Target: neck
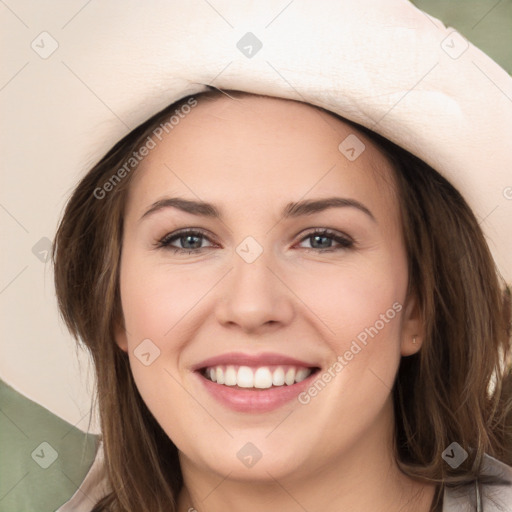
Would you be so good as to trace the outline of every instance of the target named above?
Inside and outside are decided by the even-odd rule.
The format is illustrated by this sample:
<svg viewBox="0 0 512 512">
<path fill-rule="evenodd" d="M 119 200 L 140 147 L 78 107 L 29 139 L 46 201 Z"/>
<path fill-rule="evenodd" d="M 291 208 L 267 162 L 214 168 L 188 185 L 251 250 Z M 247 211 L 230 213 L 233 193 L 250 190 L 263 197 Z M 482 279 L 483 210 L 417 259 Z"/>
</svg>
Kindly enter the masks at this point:
<svg viewBox="0 0 512 512">
<path fill-rule="evenodd" d="M 268 479 L 256 481 L 233 479 L 196 465 L 180 453 L 184 482 L 184 486 L 178 500 L 178 512 L 239 512 L 258 512 L 262 510 L 279 510 L 283 512 L 297 512 L 307 510 L 321 510 L 325 512 L 338 512 L 342 511 L 359 512 L 430 512 L 435 493 L 435 485 L 421 483 L 410 478 L 400 472 L 394 460 L 392 443 L 394 423 L 391 406 L 380 419 L 387 423 L 388 442 L 383 442 L 382 422 L 378 427 L 366 432 L 342 454 L 326 454 L 327 462 L 308 471 L 298 468 L 286 476 L 272 477 L 272 470 L 268 470 Z"/>
</svg>

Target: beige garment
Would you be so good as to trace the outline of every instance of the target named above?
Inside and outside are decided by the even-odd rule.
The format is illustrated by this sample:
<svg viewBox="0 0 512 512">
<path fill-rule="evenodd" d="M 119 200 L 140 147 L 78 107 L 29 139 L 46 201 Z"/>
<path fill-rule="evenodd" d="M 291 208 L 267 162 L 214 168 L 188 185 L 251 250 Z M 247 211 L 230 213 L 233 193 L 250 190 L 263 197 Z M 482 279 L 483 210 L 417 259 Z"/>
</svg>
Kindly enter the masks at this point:
<svg viewBox="0 0 512 512">
<path fill-rule="evenodd" d="M 443 500 L 443 512 L 512 512 L 512 467 L 488 455 L 485 455 L 484 466 L 484 473 L 496 475 L 509 481 L 511 485 L 487 486 L 482 486 L 479 490 L 476 485 L 472 487 L 464 492 L 457 492 L 452 489 L 445 489 Z"/>
<path fill-rule="evenodd" d="M 480 491 L 474 486 L 462 493 L 449 488 L 445 489 L 443 499 L 443 512 L 512 512 L 512 467 L 507 465 L 488 455 L 485 455 L 484 469 L 485 473 L 498 475 L 510 481 L 510 486 L 484 486 Z M 103 446 L 100 442 L 98 451 L 93 464 L 81 485 L 69 501 L 60 507 L 56 512 L 90 512 L 97 501 L 107 493 L 109 488 L 106 482 L 101 480 L 101 473 L 103 462 Z"/>
</svg>

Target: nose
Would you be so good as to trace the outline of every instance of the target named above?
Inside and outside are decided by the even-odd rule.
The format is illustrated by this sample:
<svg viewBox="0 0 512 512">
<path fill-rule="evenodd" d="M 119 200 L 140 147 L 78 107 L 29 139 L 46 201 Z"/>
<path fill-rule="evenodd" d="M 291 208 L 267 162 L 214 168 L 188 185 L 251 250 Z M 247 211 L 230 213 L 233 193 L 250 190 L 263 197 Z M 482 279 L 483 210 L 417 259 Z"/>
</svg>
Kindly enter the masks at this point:
<svg viewBox="0 0 512 512">
<path fill-rule="evenodd" d="M 229 327 L 236 326 L 246 333 L 268 332 L 269 329 L 281 328 L 292 321 L 294 314 L 293 299 L 294 295 L 282 274 L 278 269 L 274 270 L 277 266 L 270 250 L 266 250 L 254 261 L 249 263 L 235 252 L 233 256 L 233 269 L 226 277 L 216 308 L 216 317 L 219 323 Z"/>
</svg>

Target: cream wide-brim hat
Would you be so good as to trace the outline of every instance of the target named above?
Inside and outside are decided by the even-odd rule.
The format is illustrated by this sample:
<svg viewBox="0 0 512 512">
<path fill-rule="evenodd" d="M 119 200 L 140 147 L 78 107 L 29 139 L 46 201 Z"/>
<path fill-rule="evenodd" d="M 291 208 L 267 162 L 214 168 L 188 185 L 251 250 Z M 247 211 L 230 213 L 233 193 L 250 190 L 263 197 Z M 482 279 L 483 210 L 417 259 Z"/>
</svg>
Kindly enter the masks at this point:
<svg viewBox="0 0 512 512">
<path fill-rule="evenodd" d="M 1 97 L 9 124 L 3 152 L 9 170 L 6 179 L 13 193 L 3 202 L 8 241 L 5 286 L 1 296 L 6 313 L 8 335 L 3 343 L 1 377 L 18 390 L 80 428 L 87 430 L 93 379 L 91 369 L 78 364 L 73 340 L 58 317 L 48 252 L 62 210 L 74 185 L 87 169 L 128 132 L 166 106 L 186 96 L 206 91 L 210 86 L 286 98 L 317 105 L 374 130 L 423 159 L 452 182 L 469 202 L 482 226 L 501 274 L 510 283 L 512 276 L 512 78 L 504 69 L 453 29 L 404 0 L 293 0 L 289 2 L 229 0 L 160 0 L 145 2 L 114 0 L 88 4 L 75 15 L 56 2 L 47 3 L 34 13 L 12 12 L 8 31 L 10 44 L 25 48 L 6 55 L 4 69 L 8 76 Z M 340 150 L 350 157 L 353 148 L 341 144 Z M 61 17 L 47 7 L 59 6 Z"/>
</svg>

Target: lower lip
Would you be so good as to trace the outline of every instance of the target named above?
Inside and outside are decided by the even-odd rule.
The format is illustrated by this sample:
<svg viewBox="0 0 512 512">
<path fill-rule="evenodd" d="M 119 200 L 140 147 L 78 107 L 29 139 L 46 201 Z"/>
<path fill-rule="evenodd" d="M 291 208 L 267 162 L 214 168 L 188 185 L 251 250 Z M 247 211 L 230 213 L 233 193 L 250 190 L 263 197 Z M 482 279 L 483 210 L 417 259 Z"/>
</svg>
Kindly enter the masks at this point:
<svg viewBox="0 0 512 512">
<path fill-rule="evenodd" d="M 206 378 L 199 372 L 195 372 L 198 377 L 207 391 L 218 401 L 229 408 L 238 412 L 268 412 L 276 409 L 296 398 L 303 390 L 309 386 L 316 377 L 318 371 L 313 373 L 301 382 L 290 385 L 286 385 L 264 389 L 252 389 L 244 390 L 215 383 Z"/>
</svg>

